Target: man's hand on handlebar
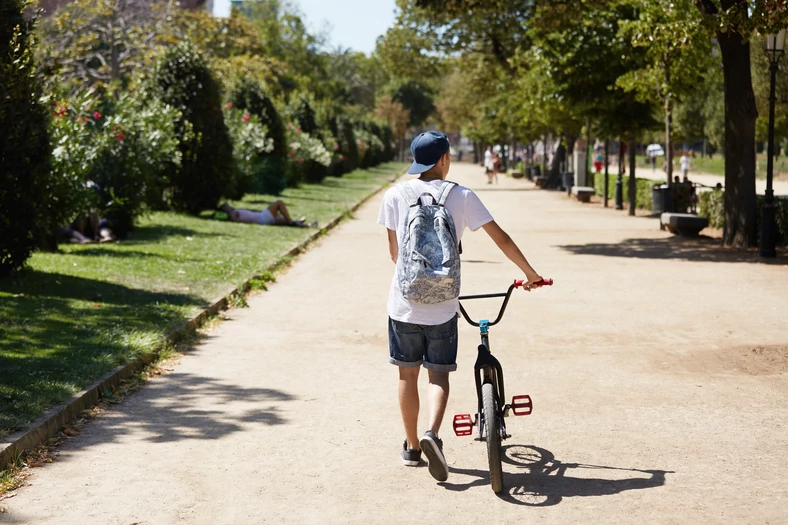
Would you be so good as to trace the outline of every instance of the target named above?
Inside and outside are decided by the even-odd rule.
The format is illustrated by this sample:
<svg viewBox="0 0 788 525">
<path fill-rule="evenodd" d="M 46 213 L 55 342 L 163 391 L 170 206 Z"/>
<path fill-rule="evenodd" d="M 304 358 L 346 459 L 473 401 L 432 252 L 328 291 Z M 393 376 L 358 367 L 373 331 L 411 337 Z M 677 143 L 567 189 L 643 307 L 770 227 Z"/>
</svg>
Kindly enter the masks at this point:
<svg viewBox="0 0 788 525">
<path fill-rule="evenodd" d="M 522 287 L 526 291 L 530 291 L 534 289 L 540 288 L 544 286 L 551 286 L 553 283 L 552 279 L 545 279 L 535 273 L 527 275 L 528 280 L 516 280 L 514 284 L 515 288 Z"/>
<path fill-rule="evenodd" d="M 545 284 L 544 280 L 541 276 L 537 274 L 527 275 L 528 281 L 523 283 L 523 289 L 526 291 L 530 291 L 539 288 Z"/>
</svg>

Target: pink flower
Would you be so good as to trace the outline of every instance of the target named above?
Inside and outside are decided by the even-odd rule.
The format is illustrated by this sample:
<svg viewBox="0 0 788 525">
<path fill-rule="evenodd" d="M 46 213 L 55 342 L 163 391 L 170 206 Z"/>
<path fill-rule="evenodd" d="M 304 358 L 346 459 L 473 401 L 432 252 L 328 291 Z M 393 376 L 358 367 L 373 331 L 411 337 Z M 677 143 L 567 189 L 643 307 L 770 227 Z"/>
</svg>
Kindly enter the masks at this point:
<svg viewBox="0 0 788 525">
<path fill-rule="evenodd" d="M 298 134 L 302 133 L 302 131 L 299 127 L 298 129 L 297 127 L 296 132 Z"/>
<path fill-rule="evenodd" d="M 125 135 L 122 130 L 119 130 L 117 133 L 116 137 L 115 137 L 118 142 L 122 142 L 124 140 L 125 136 Z"/>
<path fill-rule="evenodd" d="M 340 161 L 344 161 L 345 159 L 344 155 L 340 155 Z"/>
<path fill-rule="evenodd" d="M 224 108 L 227 109 L 231 109 L 233 106 L 233 104 L 229 102 L 225 104 Z"/>
<path fill-rule="evenodd" d="M 242 119 L 242 123 L 243 121 L 245 123 L 249 121 L 251 117 L 249 113 L 247 112 L 243 115 Z"/>
<path fill-rule="evenodd" d="M 97 111 L 93 114 L 94 119 L 98 120 L 99 119 L 102 117 L 101 113 Z"/>
<path fill-rule="evenodd" d="M 339 151 L 339 149 L 340 149 L 338 145 L 335 145 L 334 147 L 334 151 Z"/>
<path fill-rule="evenodd" d="M 67 112 L 67 108 L 63 105 L 57 105 L 56 108 L 54 112 L 54 116 L 57 118 L 65 116 Z"/>
</svg>

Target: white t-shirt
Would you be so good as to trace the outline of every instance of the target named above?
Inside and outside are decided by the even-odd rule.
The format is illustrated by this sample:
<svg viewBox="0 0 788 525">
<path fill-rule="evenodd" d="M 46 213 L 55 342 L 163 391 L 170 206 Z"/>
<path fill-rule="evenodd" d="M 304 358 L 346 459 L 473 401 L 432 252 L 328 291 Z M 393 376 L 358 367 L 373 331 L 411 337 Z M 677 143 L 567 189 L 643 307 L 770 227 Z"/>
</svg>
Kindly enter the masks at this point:
<svg viewBox="0 0 788 525">
<path fill-rule="evenodd" d="M 490 150 L 486 150 L 484 156 L 484 164 L 486 168 L 491 169 L 493 168 L 492 159 L 492 153 Z"/>
<path fill-rule="evenodd" d="M 680 158 L 680 164 L 682 171 L 686 171 L 690 169 L 690 159 L 687 155 L 682 155 Z"/>
<path fill-rule="evenodd" d="M 398 321 L 424 325 L 438 325 L 447 322 L 459 311 L 457 299 L 430 305 L 412 302 L 405 299 L 399 287 L 395 268 L 388 301 L 388 315 L 393 319 Z M 457 185 L 451 190 L 445 204 L 455 223 L 458 243 L 466 227 L 474 231 L 493 220 L 492 216 L 475 193 L 467 188 Z M 377 222 L 391 230 L 397 231 L 397 239 L 402 238 L 403 219 L 408 213 L 408 205 L 401 193 L 396 187 L 392 187 L 385 194 Z M 428 192 L 437 197 L 443 181 L 439 180 L 426 182 L 418 179 L 408 181 L 418 196 Z"/>
</svg>

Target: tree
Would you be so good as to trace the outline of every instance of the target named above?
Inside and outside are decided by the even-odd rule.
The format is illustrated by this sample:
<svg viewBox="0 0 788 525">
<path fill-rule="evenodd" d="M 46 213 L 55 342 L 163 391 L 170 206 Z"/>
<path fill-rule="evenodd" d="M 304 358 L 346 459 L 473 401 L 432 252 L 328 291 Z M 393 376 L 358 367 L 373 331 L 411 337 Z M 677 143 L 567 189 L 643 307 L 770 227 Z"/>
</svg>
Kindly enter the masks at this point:
<svg viewBox="0 0 788 525">
<path fill-rule="evenodd" d="M 617 80 L 633 71 L 643 68 L 647 62 L 643 48 L 634 48 L 620 30 L 623 23 L 637 19 L 639 12 L 630 2 L 590 3 L 581 5 L 571 16 L 557 18 L 553 9 L 548 7 L 538 10 L 531 33 L 536 59 L 546 62 L 542 67 L 551 78 L 557 95 L 577 117 L 596 121 L 596 127 L 603 136 L 627 136 L 630 144 L 629 213 L 635 215 L 635 140 L 639 134 L 655 125 L 653 104 L 647 100 L 639 100 L 634 92 L 624 90 Z"/>
<path fill-rule="evenodd" d="M 47 128 L 49 110 L 40 102 L 41 87 L 35 73 L 33 28 L 36 18 L 26 21 L 22 11 L 29 5 L 22 0 L 13 0 L 0 3 L 0 120 L 3 124 L 0 128 L 0 224 L 0 278 L 22 266 L 45 234 L 63 223 L 73 211 L 72 200 L 78 188 L 68 186 L 71 181 L 55 178 L 50 169 L 51 153 Z"/>
<path fill-rule="evenodd" d="M 435 110 L 434 99 L 433 101 L 434 92 L 430 87 L 417 81 L 413 80 L 405 83 L 396 87 L 391 94 L 392 99 L 402 104 L 404 108 L 408 110 L 410 116 L 409 127 L 416 127 L 421 125 L 432 115 Z"/>
<path fill-rule="evenodd" d="M 787 25 L 788 11 L 785 2 L 773 2 L 766 0 L 695 0 L 696 6 L 714 29 L 722 57 L 724 84 L 725 116 L 725 183 L 723 244 L 740 247 L 754 246 L 757 242 L 756 221 L 755 163 L 755 125 L 758 114 L 752 81 L 749 38 L 759 30 L 765 31 Z"/>
<path fill-rule="evenodd" d="M 387 124 L 393 133 L 393 137 L 397 144 L 397 152 L 400 159 L 404 159 L 403 141 L 408 128 L 410 117 L 409 111 L 399 102 L 392 99 L 391 95 L 384 95 L 379 98 L 374 114 L 376 118 Z"/>
<path fill-rule="evenodd" d="M 642 99 L 661 102 L 664 109 L 666 166 L 668 186 L 672 184 L 673 147 L 671 138 L 673 111 L 676 100 L 696 89 L 702 74 L 711 64 L 711 35 L 691 0 L 649 0 L 635 3 L 639 14 L 636 19 L 622 21 L 620 30 L 625 39 L 630 40 L 633 46 L 644 48 L 646 61 L 644 67 L 627 72 L 616 82 L 627 91 L 636 91 Z"/>
<path fill-rule="evenodd" d="M 104 85 L 114 81 L 127 82 L 134 71 L 144 70 L 146 49 L 152 46 L 163 31 L 166 19 L 171 15 L 168 5 L 140 0 L 78 0 L 57 11 L 55 15 L 41 23 L 42 45 L 38 55 L 44 72 L 48 75 L 59 74 L 64 81 Z"/>
</svg>

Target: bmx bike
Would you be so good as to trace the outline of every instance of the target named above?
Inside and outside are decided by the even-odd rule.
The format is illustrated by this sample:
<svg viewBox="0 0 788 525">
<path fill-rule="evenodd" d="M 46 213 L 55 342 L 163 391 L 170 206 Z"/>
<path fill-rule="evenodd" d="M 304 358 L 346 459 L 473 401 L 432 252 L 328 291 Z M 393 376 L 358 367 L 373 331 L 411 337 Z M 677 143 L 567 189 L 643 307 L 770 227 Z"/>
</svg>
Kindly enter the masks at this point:
<svg viewBox="0 0 788 525">
<path fill-rule="evenodd" d="M 512 413 L 516 416 L 531 415 L 533 404 L 530 395 L 514 395 L 510 404 L 505 403 L 505 395 L 503 371 L 500 363 L 490 352 L 489 328 L 499 323 L 505 311 L 513 290 L 522 286 L 524 281 L 516 279 L 506 292 L 501 293 L 461 296 L 460 301 L 495 298 L 504 298 L 500 310 L 494 321 L 485 320 L 473 321 L 460 302 L 460 311 L 467 322 L 480 329 L 481 343 L 478 347 L 478 354 L 474 369 L 474 375 L 478 403 L 476 416 L 472 419 L 470 414 L 456 414 L 453 419 L 453 429 L 457 436 L 471 436 L 476 425 L 478 436 L 475 441 L 486 441 L 492 491 L 499 494 L 503 489 L 503 478 L 501 460 L 501 441 L 510 437 L 506 429 L 505 418 Z M 535 284 L 548 287 L 554 283 L 551 279 L 545 279 Z"/>
</svg>

